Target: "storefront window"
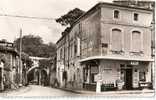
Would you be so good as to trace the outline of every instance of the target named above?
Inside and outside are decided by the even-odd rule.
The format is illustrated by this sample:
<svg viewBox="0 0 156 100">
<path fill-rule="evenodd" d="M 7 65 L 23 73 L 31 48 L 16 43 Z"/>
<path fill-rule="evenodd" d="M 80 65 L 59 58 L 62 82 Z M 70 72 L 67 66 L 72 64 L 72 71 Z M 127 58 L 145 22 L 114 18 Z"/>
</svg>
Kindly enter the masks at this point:
<svg viewBox="0 0 156 100">
<path fill-rule="evenodd" d="M 88 73 L 88 69 L 86 68 L 84 68 L 83 72 L 84 70 L 84 82 L 87 82 Z"/>
<path fill-rule="evenodd" d="M 91 69 L 91 83 L 95 83 L 95 78 L 94 78 L 96 74 L 97 76 L 98 72 L 98 67 L 96 66 L 92 66 Z"/>
<path fill-rule="evenodd" d="M 124 71 L 122 69 L 121 74 L 121 80 L 124 81 Z"/>
<path fill-rule="evenodd" d="M 146 81 L 145 72 L 139 72 L 139 80 L 142 81 Z"/>
</svg>

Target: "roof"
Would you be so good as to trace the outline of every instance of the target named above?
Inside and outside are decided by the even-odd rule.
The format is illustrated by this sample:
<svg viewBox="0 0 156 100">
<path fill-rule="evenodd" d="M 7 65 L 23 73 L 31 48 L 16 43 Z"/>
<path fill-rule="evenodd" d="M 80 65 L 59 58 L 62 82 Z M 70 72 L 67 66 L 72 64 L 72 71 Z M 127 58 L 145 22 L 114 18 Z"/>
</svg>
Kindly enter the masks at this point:
<svg viewBox="0 0 156 100">
<path fill-rule="evenodd" d="M 132 0 L 134 1 L 130 0 L 132 1 L 124 0 L 115 0 L 112 2 L 144 2 L 153 3 L 155 1 L 149 0 Z"/>
<path fill-rule="evenodd" d="M 154 61 L 154 59 L 146 58 L 138 58 L 126 57 L 122 57 L 108 56 L 94 56 L 90 57 L 79 60 L 79 62 L 83 62 L 93 60 L 97 60 L 97 59 L 101 60 L 99 59 L 112 60 L 116 60 L 129 61 L 146 61 L 150 62 Z"/>
<path fill-rule="evenodd" d="M 134 6 L 123 5 L 119 4 L 111 3 L 104 2 L 100 2 L 97 4 L 85 13 L 76 20 L 73 24 L 73 26 L 72 24 L 69 32 L 68 35 L 72 29 L 80 20 L 88 15 L 91 11 L 99 9 L 97 8 L 100 7 L 100 8 L 105 5 L 119 7 L 128 8 L 136 10 L 136 9 L 141 10 L 148 11 L 152 11 L 152 9 L 143 8 Z M 62 35 L 60 39 L 55 43 L 58 44 L 60 40 L 61 41 L 63 38 L 63 37 L 67 35 L 68 34 L 63 35 Z"/>
<path fill-rule="evenodd" d="M 36 57 L 30 56 L 30 59 L 35 60 L 49 60 L 50 58 L 38 57 Z"/>
<path fill-rule="evenodd" d="M 14 48 L 8 47 L 0 46 L 0 51 L 3 52 L 7 52 L 16 53 L 14 54 L 19 55 L 18 51 Z"/>
</svg>

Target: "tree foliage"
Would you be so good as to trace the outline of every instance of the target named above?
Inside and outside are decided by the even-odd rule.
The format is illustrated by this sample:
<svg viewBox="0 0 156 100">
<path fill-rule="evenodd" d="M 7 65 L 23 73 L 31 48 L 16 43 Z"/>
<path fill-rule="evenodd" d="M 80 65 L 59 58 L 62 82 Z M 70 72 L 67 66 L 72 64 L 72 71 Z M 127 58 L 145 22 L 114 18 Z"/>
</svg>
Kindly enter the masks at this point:
<svg viewBox="0 0 156 100">
<path fill-rule="evenodd" d="M 52 65 L 52 60 L 50 59 L 46 60 L 48 59 L 44 60 L 39 60 L 39 67 L 42 68 L 50 68 Z"/>
<path fill-rule="evenodd" d="M 26 53 L 27 54 L 30 56 L 46 57 L 54 56 L 52 55 L 55 54 L 56 50 L 56 47 L 54 43 L 44 44 L 42 38 L 38 36 L 30 35 L 26 35 L 22 37 L 22 52 Z M 20 38 L 17 38 L 14 42 L 16 47 L 19 52 L 20 49 Z"/>
<path fill-rule="evenodd" d="M 29 55 L 23 52 L 21 54 L 22 57 L 21 57 L 24 64 L 25 62 L 26 66 L 25 70 L 29 69 L 32 65 L 33 63 L 31 59 L 30 60 Z"/>
<path fill-rule="evenodd" d="M 84 11 L 79 9 L 80 8 L 76 8 L 70 11 L 66 14 L 56 19 L 56 22 L 62 24 L 60 25 L 65 26 L 70 25 L 71 26 L 75 21 L 77 19 L 85 13 Z"/>
</svg>

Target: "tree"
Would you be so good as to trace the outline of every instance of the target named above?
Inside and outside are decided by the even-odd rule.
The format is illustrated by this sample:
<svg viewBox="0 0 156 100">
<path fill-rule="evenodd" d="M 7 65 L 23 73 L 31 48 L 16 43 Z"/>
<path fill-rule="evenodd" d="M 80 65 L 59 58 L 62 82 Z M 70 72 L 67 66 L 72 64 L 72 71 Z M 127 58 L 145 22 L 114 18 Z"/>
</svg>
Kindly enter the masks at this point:
<svg viewBox="0 0 156 100">
<path fill-rule="evenodd" d="M 39 49 L 40 49 L 39 55 L 41 56 L 39 57 L 52 57 L 56 52 L 56 45 L 55 44 L 50 42 L 51 43 L 45 44 L 40 45 Z"/>
<path fill-rule="evenodd" d="M 43 44 L 43 41 L 41 37 L 37 36 L 30 35 L 26 35 L 22 37 L 22 50 L 25 54 L 26 53 L 31 56 L 37 56 L 39 51 L 38 48 L 39 46 Z M 16 47 L 19 52 L 20 49 L 20 38 L 17 38 L 14 42 Z"/>
<path fill-rule="evenodd" d="M 56 48 L 55 44 L 51 43 L 47 44 L 44 44 L 42 38 L 38 36 L 30 35 L 26 35 L 22 37 L 22 52 L 23 52 L 29 55 L 30 56 L 46 57 L 50 57 L 51 56 L 56 52 Z M 20 38 L 18 38 L 14 41 L 15 45 L 15 46 L 19 52 L 20 44 Z"/>
<path fill-rule="evenodd" d="M 84 11 L 79 9 L 80 8 L 76 8 L 70 11 L 66 14 L 56 19 L 56 22 L 62 24 L 60 25 L 65 26 L 70 25 L 71 26 L 75 21 L 77 19 L 85 13 Z"/>
<path fill-rule="evenodd" d="M 33 63 L 29 57 L 29 55 L 23 52 L 21 54 L 22 58 L 21 56 L 23 63 L 25 63 L 27 67 L 23 69 L 27 70 L 31 67 Z"/>
<path fill-rule="evenodd" d="M 7 42 L 7 40 L 5 39 L 1 39 L 0 42 Z"/>
</svg>

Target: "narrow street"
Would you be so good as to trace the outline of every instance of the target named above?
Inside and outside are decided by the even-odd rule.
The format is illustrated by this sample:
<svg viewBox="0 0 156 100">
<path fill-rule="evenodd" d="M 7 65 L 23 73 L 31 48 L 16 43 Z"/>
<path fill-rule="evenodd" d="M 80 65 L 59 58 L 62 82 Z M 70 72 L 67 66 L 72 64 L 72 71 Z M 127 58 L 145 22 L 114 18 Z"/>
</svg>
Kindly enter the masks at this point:
<svg viewBox="0 0 156 100">
<path fill-rule="evenodd" d="M 94 93 L 96 92 L 89 91 L 85 91 L 77 92 L 67 91 L 60 89 L 53 88 L 40 86 L 38 85 L 28 85 L 30 86 L 20 88 L 20 89 L 12 91 L 5 93 L 1 94 L 0 96 L 9 97 L 15 96 L 20 97 L 61 97 L 65 96 L 69 97 L 88 96 L 97 96 L 108 97 L 106 96 L 113 97 L 126 97 L 124 96 L 133 97 L 152 97 L 154 96 L 154 92 L 152 91 L 144 92 L 146 91 L 122 91 L 124 92 L 120 91 L 115 91 L 103 92 L 99 94 Z"/>
<path fill-rule="evenodd" d="M 20 96 L 24 97 L 22 96 L 26 97 L 30 97 L 37 96 L 41 97 L 41 96 L 45 97 L 46 96 L 77 96 L 77 94 L 73 93 L 58 89 L 47 87 L 45 87 L 37 85 L 29 85 L 29 86 L 19 90 L 20 91 L 13 91 L 6 94 L 6 96 Z"/>
</svg>

